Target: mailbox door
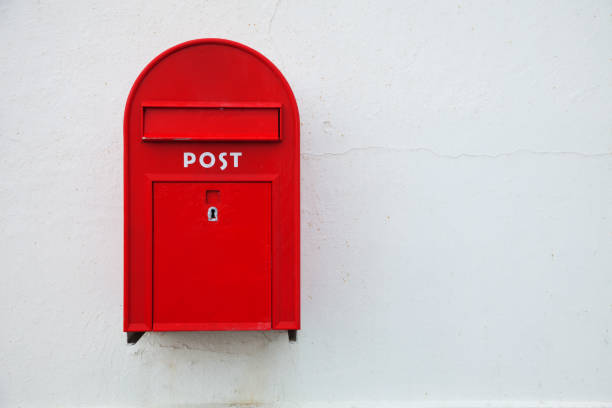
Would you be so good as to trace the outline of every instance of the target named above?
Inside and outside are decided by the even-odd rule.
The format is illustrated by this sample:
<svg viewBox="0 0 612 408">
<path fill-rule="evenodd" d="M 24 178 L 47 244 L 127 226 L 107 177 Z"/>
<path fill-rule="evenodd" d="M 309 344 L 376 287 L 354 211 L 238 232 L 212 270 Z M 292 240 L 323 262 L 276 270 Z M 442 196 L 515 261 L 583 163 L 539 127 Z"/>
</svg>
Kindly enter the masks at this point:
<svg viewBox="0 0 612 408">
<path fill-rule="evenodd" d="M 271 328 L 271 188 L 268 182 L 154 182 L 153 187 L 153 330 L 259 330 Z"/>
</svg>

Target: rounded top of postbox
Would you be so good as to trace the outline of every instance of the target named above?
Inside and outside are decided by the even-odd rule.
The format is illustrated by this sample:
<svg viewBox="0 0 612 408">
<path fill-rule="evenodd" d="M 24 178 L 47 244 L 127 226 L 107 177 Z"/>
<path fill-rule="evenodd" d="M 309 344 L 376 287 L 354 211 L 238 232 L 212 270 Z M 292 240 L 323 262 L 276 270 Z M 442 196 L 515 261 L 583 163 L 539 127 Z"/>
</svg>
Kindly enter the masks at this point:
<svg viewBox="0 0 612 408">
<path fill-rule="evenodd" d="M 140 74 L 133 85 L 126 103 L 125 117 L 127 121 L 131 108 L 148 105 L 171 106 L 179 106 L 189 104 L 224 107 L 249 106 L 268 106 L 277 105 L 288 111 L 286 118 L 298 120 L 297 105 L 289 84 L 276 66 L 260 53 L 240 43 L 223 39 L 198 39 L 179 44 L 163 52 L 149 63 Z"/>
<path fill-rule="evenodd" d="M 127 100 L 124 118 L 124 133 L 127 140 L 133 138 L 146 142 L 155 141 L 264 141 L 299 140 L 299 115 L 296 101 L 288 83 L 279 70 L 262 54 L 244 45 L 224 39 L 198 39 L 179 44 L 163 52 L 146 66 L 135 81 Z"/>
</svg>

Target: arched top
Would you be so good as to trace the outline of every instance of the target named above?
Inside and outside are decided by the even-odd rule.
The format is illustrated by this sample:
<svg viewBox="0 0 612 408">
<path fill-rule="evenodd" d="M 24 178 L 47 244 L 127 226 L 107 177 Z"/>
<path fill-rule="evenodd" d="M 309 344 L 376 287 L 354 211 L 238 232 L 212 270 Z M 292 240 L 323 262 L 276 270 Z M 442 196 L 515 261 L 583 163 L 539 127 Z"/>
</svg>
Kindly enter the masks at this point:
<svg viewBox="0 0 612 408">
<path fill-rule="evenodd" d="M 125 111 L 125 119 L 129 117 L 130 109 L 138 92 L 140 87 L 150 73 L 151 74 L 160 63 L 178 52 L 192 47 L 206 45 L 213 45 L 230 47 L 244 53 L 251 55 L 269 69 L 280 82 L 286 93 L 288 95 L 289 109 L 295 112 L 297 121 L 299 116 L 297 105 L 294 95 L 288 82 L 278 68 L 266 57 L 257 51 L 243 44 L 231 40 L 216 38 L 205 38 L 187 41 L 176 45 L 164 51 L 146 65 L 133 84 L 126 102 Z"/>
</svg>

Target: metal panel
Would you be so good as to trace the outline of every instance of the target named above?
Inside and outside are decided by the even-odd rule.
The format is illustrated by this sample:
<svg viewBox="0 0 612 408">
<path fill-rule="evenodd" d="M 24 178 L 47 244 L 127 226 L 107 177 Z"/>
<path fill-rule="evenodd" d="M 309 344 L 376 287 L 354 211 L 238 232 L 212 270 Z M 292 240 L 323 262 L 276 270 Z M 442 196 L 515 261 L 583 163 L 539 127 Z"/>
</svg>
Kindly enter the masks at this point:
<svg viewBox="0 0 612 408">
<path fill-rule="evenodd" d="M 271 228 L 270 183 L 261 182 L 231 183 L 155 182 L 153 188 L 153 236 L 153 330 L 224 330 L 271 329 Z"/>
<path fill-rule="evenodd" d="M 142 139 L 146 141 L 278 141 L 280 136 L 279 130 L 280 116 L 279 107 L 248 106 L 195 106 L 191 104 L 178 104 L 174 106 L 143 106 L 143 116 L 144 130 Z"/>
</svg>

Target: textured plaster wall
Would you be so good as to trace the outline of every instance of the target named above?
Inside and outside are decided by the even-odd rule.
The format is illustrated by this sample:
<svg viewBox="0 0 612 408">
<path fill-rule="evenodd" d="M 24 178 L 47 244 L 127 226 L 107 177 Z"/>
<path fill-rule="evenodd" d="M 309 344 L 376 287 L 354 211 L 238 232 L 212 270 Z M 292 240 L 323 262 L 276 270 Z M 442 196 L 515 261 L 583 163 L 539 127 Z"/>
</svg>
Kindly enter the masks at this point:
<svg viewBox="0 0 612 408">
<path fill-rule="evenodd" d="M 608 1 L 393 1 L 252 1 L 1 1 L 0 11 L 0 407 L 87 406 L 196 406 L 200 404 L 273 404 L 291 406 L 446 406 L 455 407 L 612 405 L 612 3 Z M 122 114 L 131 82 L 154 56 L 176 43 L 199 37 L 223 37 L 242 42 L 266 54 L 285 74 L 299 102 L 302 126 L 302 329 L 297 343 L 289 344 L 285 333 L 146 334 L 136 346 L 127 346 L 122 328 Z"/>
</svg>

